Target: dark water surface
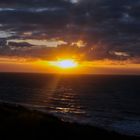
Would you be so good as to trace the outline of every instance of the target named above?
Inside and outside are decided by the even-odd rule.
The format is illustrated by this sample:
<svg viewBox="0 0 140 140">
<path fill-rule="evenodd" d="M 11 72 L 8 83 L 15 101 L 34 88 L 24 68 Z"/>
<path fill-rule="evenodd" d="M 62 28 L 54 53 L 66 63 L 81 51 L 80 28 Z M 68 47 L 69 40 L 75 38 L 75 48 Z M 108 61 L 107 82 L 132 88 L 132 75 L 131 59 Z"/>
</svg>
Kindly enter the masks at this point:
<svg viewBox="0 0 140 140">
<path fill-rule="evenodd" d="M 113 130 L 123 133 L 131 135 L 140 135 L 140 76 L 125 76 L 91 75 L 59 75 L 37 74 L 32 74 L 0 73 L 0 100 L 6 102 L 17 103 L 30 106 L 31 107 L 54 114 L 66 121 L 85 123 L 96 126 L 106 128 L 104 129 Z"/>
</svg>

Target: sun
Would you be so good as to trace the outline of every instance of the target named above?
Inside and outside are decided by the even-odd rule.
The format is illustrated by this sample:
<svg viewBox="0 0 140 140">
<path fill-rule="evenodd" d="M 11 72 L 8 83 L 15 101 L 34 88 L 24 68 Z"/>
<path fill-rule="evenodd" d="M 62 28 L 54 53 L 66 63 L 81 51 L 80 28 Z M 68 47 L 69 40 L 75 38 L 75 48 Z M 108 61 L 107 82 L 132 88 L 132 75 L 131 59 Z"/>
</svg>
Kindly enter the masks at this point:
<svg viewBox="0 0 140 140">
<path fill-rule="evenodd" d="M 77 62 L 76 62 L 73 60 L 68 59 L 66 60 L 61 60 L 57 62 L 57 66 L 61 68 L 67 69 L 68 68 L 73 68 L 77 66 Z"/>
<path fill-rule="evenodd" d="M 58 60 L 54 63 L 53 64 L 53 65 L 63 69 L 67 69 L 74 68 L 78 66 L 78 62 L 76 60 L 72 59 L 60 59 L 62 60 Z"/>
</svg>

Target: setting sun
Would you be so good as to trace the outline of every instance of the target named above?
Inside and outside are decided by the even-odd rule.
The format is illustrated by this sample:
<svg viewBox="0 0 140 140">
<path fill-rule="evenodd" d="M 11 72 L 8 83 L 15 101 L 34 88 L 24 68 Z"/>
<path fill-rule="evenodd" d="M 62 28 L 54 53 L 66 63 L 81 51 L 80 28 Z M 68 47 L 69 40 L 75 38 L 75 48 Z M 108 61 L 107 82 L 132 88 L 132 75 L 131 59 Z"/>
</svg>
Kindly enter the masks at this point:
<svg viewBox="0 0 140 140">
<path fill-rule="evenodd" d="M 66 69 L 71 68 L 77 67 L 78 65 L 78 64 L 75 60 L 71 59 L 66 59 L 64 60 L 58 60 L 55 65 L 60 68 Z"/>
<path fill-rule="evenodd" d="M 69 69 L 74 68 L 78 66 L 78 62 L 76 60 L 72 59 L 59 59 L 61 60 L 54 61 L 50 63 L 52 65 L 62 69 Z"/>
</svg>

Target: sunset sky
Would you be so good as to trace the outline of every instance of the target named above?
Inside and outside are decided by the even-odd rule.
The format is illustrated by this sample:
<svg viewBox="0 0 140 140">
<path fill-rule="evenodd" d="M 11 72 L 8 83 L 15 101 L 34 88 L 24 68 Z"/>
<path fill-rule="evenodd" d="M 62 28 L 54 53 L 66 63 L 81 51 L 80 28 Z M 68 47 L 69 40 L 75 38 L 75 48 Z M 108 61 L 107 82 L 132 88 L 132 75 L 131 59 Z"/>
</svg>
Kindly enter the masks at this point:
<svg viewBox="0 0 140 140">
<path fill-rule="evenodd" d="M 0 72 L 30 72 L 53 73 L 57 73 L 104 74 L 140 74 L 140 9 L 140 0 L 1 0 L 0 3 Z M 60 59 L 64 60 L 67 59 L 73 59 L 78 65 L 77 67 L 68 69 L 62 69 L 54 65 L 53 64 Z"/>
</svg>

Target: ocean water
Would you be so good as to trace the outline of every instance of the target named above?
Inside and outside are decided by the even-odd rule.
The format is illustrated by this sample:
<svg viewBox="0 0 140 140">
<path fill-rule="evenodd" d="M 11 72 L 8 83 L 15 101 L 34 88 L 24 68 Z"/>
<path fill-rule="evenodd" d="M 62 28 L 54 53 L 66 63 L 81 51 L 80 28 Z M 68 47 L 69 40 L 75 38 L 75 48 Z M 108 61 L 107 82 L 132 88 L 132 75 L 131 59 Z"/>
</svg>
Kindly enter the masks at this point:
<svg viewBox="0 0 140 140">
<path fill-rule="evenodd" d="M 32 74 L 0 73 L 0 101 L 19 104 L 48 113 L 50 113 L 56 116 L 65 121 L 74 122 L 91 125 L 104 128 L 110 131 L 114 131 L 125 134 L 130 135 L 135 135 L 140 136 L 140 76 L 125 76 L 93 75 L 66 75 Z"/>
</svg>

